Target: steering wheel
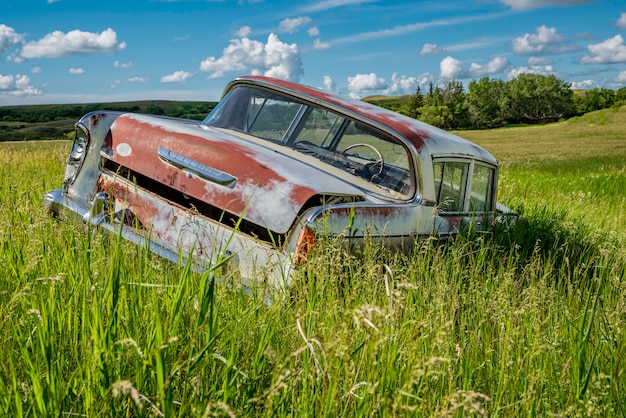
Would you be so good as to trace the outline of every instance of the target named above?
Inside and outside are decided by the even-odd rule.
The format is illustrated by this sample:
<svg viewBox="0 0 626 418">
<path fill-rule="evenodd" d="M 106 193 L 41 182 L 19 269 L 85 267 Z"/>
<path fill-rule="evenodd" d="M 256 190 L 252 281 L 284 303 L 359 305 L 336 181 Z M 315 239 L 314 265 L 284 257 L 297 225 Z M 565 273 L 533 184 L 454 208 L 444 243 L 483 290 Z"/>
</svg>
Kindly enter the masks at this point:
<svg viewBox="0 0 626 418">
<path fill-rule="evenodd" d="M 376 166 L 376 165 L 380 165 L 379 171 L 371 176 L 372 179 L 379 176 L 383 172 L 384 168 L 384 160 L 381 152 L 377 148 L 372 145 L 365 143 L 358 143 L 347 146 L 341 153 L 341 155 L 347 156 L 346 154 L 348 150 L 358 147 L 366 147 L 372 150 L 379 158 L 367 168 L 372 168 Z"/>
</svg>

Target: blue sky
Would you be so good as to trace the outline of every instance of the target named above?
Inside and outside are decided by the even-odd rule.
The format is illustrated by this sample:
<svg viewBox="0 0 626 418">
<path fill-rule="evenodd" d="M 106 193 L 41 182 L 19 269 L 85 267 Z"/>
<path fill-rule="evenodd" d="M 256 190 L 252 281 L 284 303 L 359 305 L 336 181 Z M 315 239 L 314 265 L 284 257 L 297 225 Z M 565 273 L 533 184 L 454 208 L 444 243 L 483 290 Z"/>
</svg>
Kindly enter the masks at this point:
<svg viewBox="0 0 626 418">
<path fill-rule="evenodd" d="M 552 74 L 578 88 L 620 88 L 626 86 L 626 3 L 622 0 L 449 0 L 418 1 L 398 0 L 112 0 L 101 2 L 82 0 L 2 0 L 0 7 L 0 105 L 52 103 L 87 103 L 138 100 L 218 100 L 226 83 L 237 75 L 260 74 L 286 79 L 357 98 L 377 94 L 413 94 L 418 85 L 424 87 L 454 79 L 467 86 L 471 80 L 487 77 L 509 80 L 521 73 Z"/>
</svg>

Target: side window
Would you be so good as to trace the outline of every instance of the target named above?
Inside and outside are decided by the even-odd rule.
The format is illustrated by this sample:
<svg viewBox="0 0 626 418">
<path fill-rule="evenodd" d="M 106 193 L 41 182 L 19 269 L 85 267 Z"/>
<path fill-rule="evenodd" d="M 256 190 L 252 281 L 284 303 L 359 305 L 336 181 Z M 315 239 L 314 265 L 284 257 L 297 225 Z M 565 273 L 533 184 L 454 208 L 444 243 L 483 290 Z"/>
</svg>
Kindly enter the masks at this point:
<svg viewBox="0 0 626 418">
<path fill-rule="evenodd" d="M 461 212 L 464 208 L 465 192 L 469 168 L 469 164 L 464 162 L 443 162 L 434 164 L 435 180 L 435 185 L 437 193 L 437 204 L 441 212 Z"/>
<path fill-rule="evenodd" d="M 261 138 L 279 142 L 283 141 L 286 135 L 303 106 L 302 104 L 281 100 L 276 98 L 260 97 L 251 97 L 248 107 L 245 131 L 250 134 Z"/>
<path fill-rule="evenodd" d="M 454 213 L 461 212 L 478 213 L 491 211 L 493 204 L 493 190 L 495 174 L 494 168 L 471 161 L 435 161 L 433 165 L 435 182 L 435 190 L 437 194 L 437 205 L 442 213 Z"/>
<path fill-rule="evenodd" d="M 411 180 L 409 156 L 407 149 L 389 136 L 358 122 L 350 121 L 336 147 L 336 151 L 350 160 L 365 164 L 370 174 L 368 180 L 380 186 L 407 196 L 411 191 Z"/>
<path fill-rule="evenodd" d="M 295 141 L 297 143 L 310 143 L 319 147 L 328 148 L 342 124 L 344 119 L 335 114 L 320 108 L 313 108 L 305 122 Z"/>
<path fill-rule="evenodd" d="M 471 192 L 469 202 L 469 212 L 483 212 L 490 211 L 492 206 L 493 194 L 494 169 L 489 167 L 477 164 L 474 164 L 474 168 L 472 178 Z"/>
</svg>

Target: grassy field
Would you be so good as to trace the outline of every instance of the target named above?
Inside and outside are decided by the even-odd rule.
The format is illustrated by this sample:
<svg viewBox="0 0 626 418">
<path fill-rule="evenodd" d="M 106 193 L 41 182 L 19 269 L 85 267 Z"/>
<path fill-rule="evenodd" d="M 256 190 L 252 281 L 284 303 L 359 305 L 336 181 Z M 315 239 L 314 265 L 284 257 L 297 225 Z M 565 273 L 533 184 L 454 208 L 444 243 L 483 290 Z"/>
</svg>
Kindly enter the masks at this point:
<svg viewBox="0 0 626 418">
<path fill-rule="evenodd" d="M 398 416 L 585 417 L 626 416 L 626 229 L 626 112 L 608 110 L 552 125 L 460 133 L 487 148 L 502 162 L 499 200 L 522 212 L 528 222 L 515 228 L 459 237 L 446 245 L 425 239 L 410 257 L 393 255 L 380 248 L 367 247 L 361 260 L 343 253 L 337 242 L 325 242 L 302 270 L 290 297 L 268 306 L 260 296 L 243 294 L 234 286 L 214 286 L 215 273 L 196 274 L 184 267 L 172 265 L 120 239 L 49 218 L 41 205 L 44 191 L 59 187 L 69 142 L 2 143 L 0 150 L 0 416 Z"/>
</svg>

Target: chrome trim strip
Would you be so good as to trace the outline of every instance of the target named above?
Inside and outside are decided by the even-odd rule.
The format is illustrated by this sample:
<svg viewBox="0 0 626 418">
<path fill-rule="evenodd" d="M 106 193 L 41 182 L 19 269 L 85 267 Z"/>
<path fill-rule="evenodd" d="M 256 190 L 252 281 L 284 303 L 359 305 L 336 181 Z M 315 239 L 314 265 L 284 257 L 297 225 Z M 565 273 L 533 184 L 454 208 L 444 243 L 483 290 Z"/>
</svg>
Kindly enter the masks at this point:
<svg viewBox="0 0 626 418">
<path fill-rule="evenodd" d="M 158 155 L 160 159 L 169 164 L 186 171 L 195 174 L 201 178 L 221 185 L 232 189 L 237 183 L 237 179 L 229 174 L 223 172 L 214 168 L 205 165 L 175 152 L 159 146 L 158 151 Z"/>
</svg>

